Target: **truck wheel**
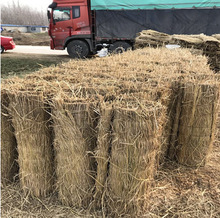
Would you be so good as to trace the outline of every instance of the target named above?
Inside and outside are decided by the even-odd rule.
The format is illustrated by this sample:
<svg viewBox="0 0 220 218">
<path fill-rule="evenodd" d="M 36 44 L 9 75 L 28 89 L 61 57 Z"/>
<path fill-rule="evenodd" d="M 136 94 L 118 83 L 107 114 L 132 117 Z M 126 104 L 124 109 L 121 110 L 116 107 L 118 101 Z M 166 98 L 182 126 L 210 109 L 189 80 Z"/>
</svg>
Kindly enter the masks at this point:
<svg viewBox="0 0 220 218">
<path fill-rule="evenodd" d="M 69 57 L 76 58 L 86 58 L 89 54 L 89 47 L 87 43 L 81 40 L 74 40 L 69 43 L 68 43 L 67 48 L 68 54 L 71 56 Z"/>
<path fill-rule="evenodd" d="M 2 54 L 4 52 L 4 48 L 5 47 L 1 46 L 1 50 L 0 50 Z"/>
<path fill-rule="evenodd" d="M 116 42 L 111 45 L 110 44 L 109 51 L 110 53 L 119 54 L 117 53 L 122 53 L 130 49 L 131 51 L 132 47 L 129 43 L 122 41 L 118 41 Z"/>
</svg>

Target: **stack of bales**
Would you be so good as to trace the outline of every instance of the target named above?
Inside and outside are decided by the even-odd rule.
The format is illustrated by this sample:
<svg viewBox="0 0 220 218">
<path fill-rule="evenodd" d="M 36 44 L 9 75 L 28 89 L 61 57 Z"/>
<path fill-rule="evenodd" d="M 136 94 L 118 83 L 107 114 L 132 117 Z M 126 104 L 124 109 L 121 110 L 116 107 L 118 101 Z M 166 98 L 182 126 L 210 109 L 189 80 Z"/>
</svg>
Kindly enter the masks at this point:
<svg viewBox="0 0 220 218">
<path fill-rule="evenodd" d="M 192 48 L 196 50 L 202 53 L 208 57 L 210 66 L 215 72 L 219 72 L 220 68 L 220 39 L 219 34 L 214 35 L 210 36 L 207 36 L 203 34 L 197 35 L 170 35 L 151 30 L 145 30 L 140 33 L 138 33 L 135 44 L 136 49 L 137 48 L 141 48 L 151 46 L 155 47 L 162 46 L 169 44 L 177 44 L 185 48 Z"/>
<path fill-rule="evenodd" d="M 13 78 L 3 81 L 2 90 L 9 100 L 7 107 L 11 117 L 17 143 L 18 151 L 19 176 L 22 188 L 37 197 L 44 196 L 54 189 L 58 192 L 58 197 L 63 204 L 79 207 L 90 208 L 94 202 L 97 207 L 107 211 L 109 215 L 119 216 L 128 214 L 141 216 L 146 210 L 148 193 L 158 164 L 159 157 L 168 154 L 183 164 L 190 165 L 202 165 L 212 143 L 216 112 L 219 84 L 216 77 L 206 64 L 207 60 L 204 56 L 194 56 L 186 49 L 173 50 L 148 48 L 100 59 L 84 60 L 74 60 L 59 66 L 42 69 L 41 71 L 23 78 Z M 201 156 L 191 151 L 200 141 L 199 146 L 195 151 L 204 149 Z M 185 137 L 184 129 L 187 133 L 193 130 L 193 135 Z M 203 137 L 204 129 L 211 137 Z M 201 112 L 201 107 L 204 103 L 206 108 Z M 190 140 L 191 147 L 186 143 Z M 192 158 L 191 162 L 185 159 Z M 199 119 L 202 113 L 203 119 Z M 193 113 L 193 118 L 189 113 Z"/>
</svg>

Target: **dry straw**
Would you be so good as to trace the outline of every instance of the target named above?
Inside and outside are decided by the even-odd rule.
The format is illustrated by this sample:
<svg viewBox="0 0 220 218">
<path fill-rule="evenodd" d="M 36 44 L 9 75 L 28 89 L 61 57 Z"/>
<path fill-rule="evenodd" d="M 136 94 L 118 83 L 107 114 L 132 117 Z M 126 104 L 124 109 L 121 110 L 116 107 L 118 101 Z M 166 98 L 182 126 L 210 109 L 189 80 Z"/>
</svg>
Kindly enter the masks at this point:
<svg viewBox="0 0 220 218">
<path fill-rule="evenodd" d="M 110 104 L 102 102 L 100 108 L 100 117 L 99 122 L 97 127 L 98 131 L 97 135 L 97 149 L 95 155 L 96 160 L 97 164 L 97 173 L 95 185 L 95 195 L 94 195 L 96 206 L 99 208 L 104 208 L 105 204 L 104 200 L 104 193 L 108 171 L 110 154 L 110 148 L 112 137 L 112 131 L 113 111 L 112 104 Z"/>
<path fill-rule="evenodd" d="M 16 160 L 18 155 L 17 154 L 17 147 L 16 140 L 14 134 L 14 130 L 11 122 L 11 118 L 8 113 L 7 106 L 8 108 L 9 101 L 8 97 L 6 93 L 2 93 L 1 98 L 1 180 L 2 184 L 6 185 L 10 182 L 14 181 L 15 177 L 16 176 L 18 172 L 18 168 Z"/>
<path fill-rule="evenodd" d="M 210 109 L 207 102 L 213 102 L 210 92 L 202 91 L 193 88 L 200 84 L 209 85 L 207 89 L 212 90 L 217 79 L 207 64 L 207 57 L 196 55 L 185 49 L 169 50 L 165 48 L 159 49 L 148 48 L 141 50 L 131 51 L 121 55 L 80 61 L 74 60 L 59 66 L 43 69 L 37 73 L 29 75 L 22 79 L 15 78 L 3 81 L 3 90 L 7 90 L 11 99 L 10 109 L 18 145 L 21 184 L 24 190 L 29 190 L 36 195 L 41 195 L 51 189 L 52 185 L 53 157 L 51 142 L 53 135 L 48 128 L 49 118 L 42 94 L 51 104 L 55 139 L 54 143 L 56 162 L 55 166 L 57 177 L 56 185 L 60 199 L 64 204 L 89 208 L 93 196 L 98 206 L 108 212 L 107 216 L 141 216 L 148 205 L 148 194 L 160 154 L 165 153 L 171 141 L 174 155 L 181 163 L 189 164 L 186 158 L 193 157 L 190 159 L 200 158 L 188 145 L 184 130 L 188 132 L 190 128 L 195 135 L 203 136 L 204 132 L 196 130 L 197 124 L 211 133 L 209 122 Z M 192 110 L 196 121 L 189 127 L 186 121 L 191 119 Z M 96 105 L 89 102 L 93 100 L 102 105 L 98 116 L 95 111 L 99 110 Z M 161 130 L 170 125 L 169 129 L 163 132 L 166 134 L 161 137 Z M 210 51 L 217 44 L 210 42 L 209 47 Z M 188 136 L 189 140 L 194 144 L 195 137 Z M 163 34 L 163 44 L 168 36 Z M 97 162 L 97 170 L 94 164 L 94 156 Z M 181 80 L 183 85 L 173 86 L 173 83 L 178 85 Z M 97 119 L 100 115 L 100 120 L 97 128 Z M 165 145 L 161 153 L 161 143 Z M 166 124 L 164 118 L 170 118 Z M 215 119 L 211 119 L 214 127 Z M 173 110 L 169 108 L 173 104 Z M 214 118 L 215 110 L 212 110 Z M 181 146 L 177 143 L 181 140 Z M 207 147 L 210 141 L 206 141 Z M 206 143 L 200 143 L 203 147 Z M 194 101 L 199 103 L 194 105 Z M 165 107 L 164 111 L 161 103 Z"/>
<path fill-rule="evenodd" d="M 53 107 L 52 111 L 53 117 L 53 124 L 55 136 L 54 146 L 55 150 L 57 180 L 56 185 L 58 190 L 59 198 L 65 205 L 88 208 L 91 201 L 93 188 L 94 188 L 94 158 L 91 157 L 91 153 L 95 148 L 95 144 L 96 136 L 95 132 L 96 114 L 93 109 L 91 104 L 84 101 L 72 101 L 66 102 L 59 98 L 53 100 Z"/>
<path fill-rule="evenodd" d="M 218 85 L 203 84 L 191 83 L 179 83 L 179 96 L 176 102 L 175 118 L 174 118 L 171 138 L 170 145 L 170 149 L 169 154 L 171 158 L 176 158 L 178 162 L 185 165 L 194 167 L 199 166 L 204 166 L 206 162 L 206 159 L 210 151 L 214 138 L 216 121 L 218 113 L 219 89 Z"/>
<path fill-rule="evenodd" d="M 214 71 L 219 72 L 220 68 L 220 43 L 219 36 L 218 34 L 210 36 L 207 36 L 203 34 L 197 35 L 170 35 L 155 31 L 151 30 L 144 30 L 138 34 L 137 35 L 135 42 L 135 48 L 142 48 L 152 46 L 152 47 L 156 47 L 163 46 L 169 44 L 177 44 L 185 48 L 193 48 L 193 53 L 201 53 L 197 50 L 199 50 L 205 55 L 208 57 L 210 66 Z"/>
<path fill-rule="evenodd" d="M 114 114 L 112 134 L 112 140 L 110 153 L 109 168 L 106 190 L 106 200 L 108 207 L 108 212 L 113 216 L 142 216 L 146 211 L 148 199 L 148 195 L 153 178 L 156 171 L 157 156 L 160 151 L 160 144 L 161 130 L 162 118 L 164 114 L 161 104 L 156 104 L 150 105 L 142 103 L 138 106 L 139 102 L 134 102 L 134 105 L 129 107 L 117 105 L 114 110 Z"/>
<path fill-rule="evenodd" d="M 9 96 L 10 102 L 9 107 L 15 132 L 17 142 L 19 157 L 18 155 L 19 171 L 20 181 L 22 188 L 25 192 L 37 197 L 45 196 L 52 190 L 53 186 L 53 154 L 52 147 L 51 132 L 49 126 L 49 117 L 46 106 L 44 100 L 42 96 L 35 96 L 30 93 L 10 93 Z"/>
</svg>

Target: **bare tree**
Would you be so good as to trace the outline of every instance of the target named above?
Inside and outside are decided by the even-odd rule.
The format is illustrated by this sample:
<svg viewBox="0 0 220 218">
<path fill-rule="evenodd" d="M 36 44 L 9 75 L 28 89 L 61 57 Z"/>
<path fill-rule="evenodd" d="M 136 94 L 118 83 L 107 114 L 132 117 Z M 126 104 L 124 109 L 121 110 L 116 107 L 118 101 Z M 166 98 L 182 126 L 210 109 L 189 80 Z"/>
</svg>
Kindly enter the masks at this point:
<svg viewBox="0 0 220 218">
<path fill-rule="evenodd" d="M 38 11 L 28 6 L 21 6 L 17 0 L 17 2 L 13 1 L 12 3 L 7 5 L 3 5 L 1 8 L 1 23 L 4 24 L 26 25 L 48 25 L 47 14 L 46 16 L 46 11 Z"/>
</svg>

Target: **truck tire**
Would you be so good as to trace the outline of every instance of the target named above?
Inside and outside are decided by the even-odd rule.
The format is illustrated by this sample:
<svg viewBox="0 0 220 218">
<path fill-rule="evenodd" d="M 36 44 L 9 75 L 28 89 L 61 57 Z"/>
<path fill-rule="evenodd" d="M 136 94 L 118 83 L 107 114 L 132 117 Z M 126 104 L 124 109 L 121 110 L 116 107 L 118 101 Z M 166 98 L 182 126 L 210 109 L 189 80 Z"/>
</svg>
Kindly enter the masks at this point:
<svg viewBox="0 0 220 218">
<path fill-rule="evenodd" d="M 69 42 L 67 46 L 67 51 L 70 56 L 70 57 L 75 58 L 86 58 L 89 54 L 90 50 L 89 52 L 89 47 L 87 43 L 81 40 L 74 40 L 70 42 Z"/>
<path fill-rule="evenodd" d="M 117 54 L 122 53 L 128 50 L 131 50 L 132 48 L 132 46 L 128 43 L 124 41 L 118 41 L 114 42 L 111 46 L 110 44 L 109 51 L 111 53 Z"/>
<path fill-rule="evenodd" d="M 3 53 L 5 49 L 3 48 L 5 47 L 1 46 L 1 53 Z"/>
</svg>

